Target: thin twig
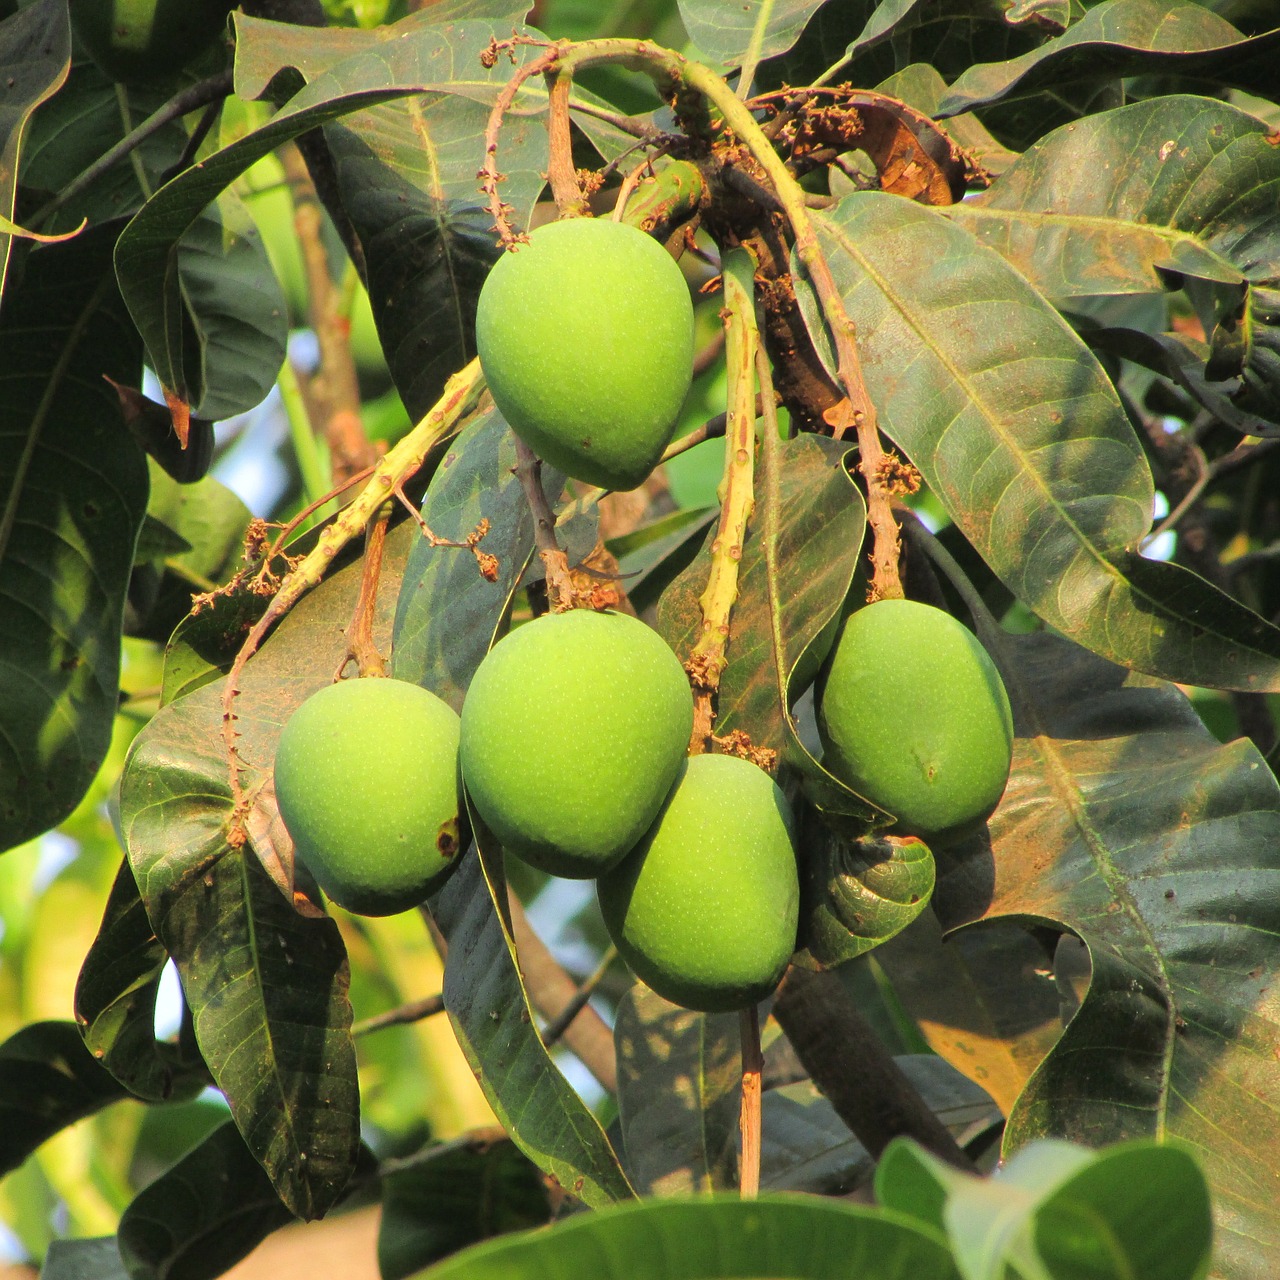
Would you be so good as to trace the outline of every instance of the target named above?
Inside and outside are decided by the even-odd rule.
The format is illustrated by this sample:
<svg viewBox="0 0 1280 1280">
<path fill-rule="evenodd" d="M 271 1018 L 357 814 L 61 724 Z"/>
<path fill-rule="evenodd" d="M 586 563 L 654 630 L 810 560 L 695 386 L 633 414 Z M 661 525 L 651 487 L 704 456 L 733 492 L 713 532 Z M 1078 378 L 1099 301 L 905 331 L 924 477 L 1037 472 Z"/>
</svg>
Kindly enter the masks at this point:
<svg viewBox="0 0 1280 1280">
<path fill-rule="evenodd" d="M 547 177 L 556 204 L 559 218 L 581 217 L 589 213 L 589 205 L 578 180 L 573 161 L 569 106 L 572 78 L 569 73 L 557 71 L 553 65 L 545 74 L 548 90 L 548 118 L 549 158 Z"/>
<path fill-rule="evenodd" d="M 346 631 L 346 649 L 335 673 L 335 679 L 340 679 L 348 662 L 355 660 L 360 677 L 384 677 L 387 673 L 385 659 L 378 650 L 373 636 L 373 623 L 388 525 L 392 507 L 390 502 L 385 502 L 366 531 L 365 553 L 363 558 L 361 585 L 351 621 Z"/>
<path fill-rule="evenodd" d="M 745 1199 L 755 1198 L 759 1191 L 762 1138 L 762 1091 L 763 1057 L 761 1046 L 758 1007 L 754 1004 L 740 1011 L 741 1062 L 742 1068 L 740 1122 L 741 1154 L 739 1170 L 739 1195 Z"/>
<path fill-rule="evenodd" d="M 535 542 L 544 567 L 550 606 L 553 612 L 562 612 L 574 607 L 575 595 L 566 554 L 555 538 L 556 518 L 549 504 L 541 482 L 541 462 L 526 443 L 516 436 L 517 464 L 516 471 L 534 520 Z"/>
<path fill-rule="evenodd" d="M 601 983 L 618 955 L 617 948 L 611 944 L 605 951 L 597 967 L 578 988 L 573 998 L 556 1017 L 547 1023 L 542 1032 L 542 1039 L 545 1046 L 551 1048 L 564 1034 L 570 1025 L 581 1012 Z"/>
<path fill-rule="evenodd" d="M 36 229 L 55 212 L 82 192 L 154 134 L 173 121 L 208 103 L 225 97 L 232 91 L 233 81 L 231 71 L 225 71 L 185 88 L 154 112 L 78 175 L 74 180 L 33 215 L 27 224 Z"/>
<path fill-rule="evenodd" d="M 1196 478 L 1178 503 L 1154 529 L 1142 539 L 1141 547 L 1144 551 L 1163 534 L 1175 528 L 1202 495 L 1214 476 L 1201 449 L 1197 446 L 1191 446 L 1187 452 L 1197 470 Z"/>
<path fill-rule="evenodd" d="M 352 1025 L 351 1032 L 352 1036 L 360 1036 L 394 1026 L 407 1025 L 421 1021 L 445 1011 L 443 995 L 437 994 L 419 999 L 356 1022 Z"/>
</svg>

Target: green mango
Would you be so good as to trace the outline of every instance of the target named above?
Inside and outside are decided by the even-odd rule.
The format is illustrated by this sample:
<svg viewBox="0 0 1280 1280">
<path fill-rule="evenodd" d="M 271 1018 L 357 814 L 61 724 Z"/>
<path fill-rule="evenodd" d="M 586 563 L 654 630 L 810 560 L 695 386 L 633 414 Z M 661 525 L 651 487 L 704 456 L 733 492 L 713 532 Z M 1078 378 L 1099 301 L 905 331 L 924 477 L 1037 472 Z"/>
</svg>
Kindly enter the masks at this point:
<svg viewBox="0 0 1280 1280">
<path fill-rule="evenodd" d="M 507 423 L 539 456 L 573 478 L 614 490 L 634 489 L 648 477 L 671 438 L 692 379 L 693 313 L 688 285 L 675 261 L 654 239 L 630 225 L 606 220 L 575 218 L 538 227 L 526 243 L 503 255 L 489 272 L 480 295 L 476 320 L 476 346 L 490 392 Z"/>
<path fill-rule="evenodd" d="M 445 702 L 419 686 L 393 679 L 361 678 L 330 685 L 309 697 L 287 721 L 279 739 L 274 768 L 276 800 L 298 857 L 331 899 L 352 912 L 374 916 L 393 914 L 415 906 L 443 882 L 456 865 L 460 848 L 458 765 L 459 716 Z"/>
<path fill-rule="evenodd" d="M 817 721 L 827 768 L 861 795 L 898 818 L 894 832 L 929 837 L 959 835 L 990 814 L 1002 795 L 1010 770 L 1013 730 L 1010 702 L 996 667 L 974 634 L 949 614 L 931 606 L 902 599 L 884 599 L 855 611 L 842 625 L 834 650 L 817 686 Z"/>
<path fill-rule="evenodd" d="M 714 1012 L 743 1008 L 764 998 L 776 987 L 796 946 L 800 898 L 792 813 L 784 794 L 768 774 L 750 762 L 732 756 L 700 755 L 690 758 L 658 818 L 636 849 L 597 881 L 597 895 L 609 934 L 634 973 L 662 997 L 692 1010 Z"/>
<path fill-rule="evenodd" d="M 664 801 L 684 758 L 692 731 L 692 694 L 680 661 L 655 631 L 631 616 L 579 609 L 545 616 L 514 630 L 491 650 L 473 676 L 462 710 L 460 756 L 463 779 L 474 808 L 507 851 L 548 873 L 571 878 L 592 878 L 618 861 L 640 839 Z"/>
</svg>

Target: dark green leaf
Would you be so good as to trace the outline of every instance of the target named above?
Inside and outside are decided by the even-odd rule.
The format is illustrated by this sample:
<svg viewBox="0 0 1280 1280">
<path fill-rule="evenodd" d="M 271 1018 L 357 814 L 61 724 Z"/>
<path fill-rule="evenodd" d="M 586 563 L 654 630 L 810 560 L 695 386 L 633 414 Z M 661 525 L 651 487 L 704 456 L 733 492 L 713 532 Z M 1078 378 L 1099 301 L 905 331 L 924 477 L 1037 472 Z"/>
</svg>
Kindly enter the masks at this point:
<svg viewBox="0 0 1280 1280">
<path fill-rule="evenodd" d="M 378 1267 L 383 1280 L 399 1280 L 465 1247 L 510 1232 L 545 1224 L 551 1211 L 540 1171 L 508 1140 L 477 1142 L 465 1139 L 440 1147 L 431 1158 L 385 1180 L 378 1240 Z"/>
<path fill-rule="evenodd" d="M 698 1192 L 734 1189 L 737 1185 L 737 1137 L 741 1072 L 739 1017 L 735 1014 L 709 1015 L 682 1009 L 637 983 L 619 1002 L 614 1029 L 618 1066 L 618 1101 L 625 1162 L 630 1180 L 641 1195 L 686 1195 Z"/>
<path fill-rule="evenodd" d="M 405 97 L 415 97 L 416 106 L 402 109 L 418 118 L 447 94 L 490 104 L 511 71 L 504 59 L 485 70 L 478 57 L 493 36 L 508 37 L 511 31 L 483 21 L 436 25 L 427 10 L 390 27 L 342 34 L 342 41 L 361 40 L 367 52 L 344 58 L 303 87 L 267 124 L 204 159 L 159 190 L 121 235 L 116 260 L 122 287 L 163 385 L 187 397 L 194 377 L 184 364 L 182 310 L 175 295 L 174 262 L 177 243 L 204 209 L 252 163 L 292 137 L 349 113 Z M 474 189 L 476 117 L 465 112 L 465 122 L 447 110 L 448 123 L 438 139 L 424 126 L 431 146 L 424 149 L 421 133 L 411 155 L 403 128 L 397 127 L 396 154 L 402 171 L 381 165 L 374 197 L 378 216 L 369 223 L 383 228 L 387 261 L 405 248 L 390 210 L 394 202 L 401 220 L 421 209 L 426 191 L 436 203 L 422 225 L 439 230 L 442 202 L 456 197 L 459 169 L 450 147 L 455 144 L 465 153 L 472 172 L 467 208 L 449 214 L 449 224 L 466 224 L 468 243 L 478 234 L 474 222 L 480 199 Z M 264 91 L 274 70 L 301 62 L 294 47 L 309 48 L 290 27 L 282 48 L 270 24 L 237 15 L 237 93 L 248 98 Z M 416 346 L 402 352 L 384 323 L 383 344 L 404 378 L 412 379 L 412 363 L 423 358 Z M 546 165 L 530 153 L 523 159 L 532 176 Z M 401 388 L 412 414 L 426 408 L 406 393 L 408 381 Z M 377 286 L 372 293 L 375 314 L 388 303 Z M 440 246 L 454 253 L 459 246 L 450 240 Z M 517 105 L 517 115 L 530 108 L 523 98 Z M 449 155 L 442 157 L 436 148 L 450 143 Z M 254 51 L 256 41 L 267 51 L 260 59 Z M 408 330 L 415 317 L 398 320 Z M 517 53 L 528 57 L 528 46 L 519 46 Z M 382 246 L 373 247 L 380 262 Z M 266 56 L 278 52 L 283 62 Z M 415 179 L 406 183 L 404 169 Z"/>
<path fill-rule="evenodd" d="M 119 1252 L 133 1280 L 213 1280 L 227 1271 L 273 1231 L 293 1220 L 293 1215 L 281 1201 L 261 1165 L 254 1158 L 233 1123 L 218 1127 L 181 1161 L 137 1195 L 122 1216 L 118 1231 Z"/>
<path fill-rule="evenodd" d="M 1006 1145 L 1012 1151 L 1036 1136 L 1059 1136 L 1091 1143 L 1148 1135 L 1178 1139 L 1199 1152 L 1214 1191 L 1223 1275 L 1257 1277 L 1280 1246 L 1280 1228 L 1268 1189 L 1280 1159 L 1269 1110 L 1280 1086 L 1280 1022 L 1268 994 L 1280 965 L 1276 886 L 1280 881 L 1280 787 L 1247 738 L 1220 747 L 1178 691 L 1124 671 L 1052 636 L 1007 637 L 998 644 L 1019 723 L 1010 787 L 990 822 L 991 852 L 974 849 L 951 872 L 970 902 L 967 919 L 1052 921 L 1078 934 L 1088 949 L 1093 975 L 1078 1012 L 1032 1077 L 1009 1118 Z M 939 897 L 958 898 L 943 881 Z"/>
<path fill-rule="evenodd" d="M 0 103 L 0 216 L 11 221 L 14 215 L 19 156 L 24 134 L 37 107 L 56 93 L 66 77 L 70 56 L 70 30 L 66 5 L 60 0 L 39 0 L 0 22 L 0 81 L 5 87 Z M 0 295 L 4 293 L 12 237 L 0 230 Z"/>
<path fill-rule="evenodd" d="M 7 849 L 53 826 L 75 807 L 99 768 L 107 748 L 117 704 L 121 634 L 125 596 L 147 500 L 146 461 L 124 426 L 118 399 L 102 375 L 135 386 L 141 371 L 141 350 L 111 277 L 109 237 L 92 231 L 72 242 L 35 250 L 27 258 L 20 288 L 11 280 L 0 323 L 0 561 L 0 835 L 0 849 Z"/>
<path fill-rule="evenodd" d="M 497 558 L 497 579 L 491 582 L 483 578 L 470 551 L 432 545 L 420 540 L 410 554 L 397 606 L 393 642 L 393 670 L 396 677 L 423 685 L 460 711 L 465 690 L 479 664 L 495 640 L 513 594 L 534 552 L 533 521 L 515 469 L 515 438 L 497 411 L 491 409 L 470 423 L 451 446 L 434 474 L 422 507 L 422 516 L 437 537 L 460 542 L 487 521 L 490 528 L 478 547 Z M 553 507 L 564 485 L 563 475 L 548 467 L 543 467 L 543 486 Z"/>
<path fill-rule="evenodd" d="M 97 1062 L 86 1047 L 74 1022 L 49 1021 L 29 1024 L 0 1044 L 0 1176 L 18 1168 L 38 1146 L 67 1126 L 128 1095 L 123 1087 Z"/>
<path fill-rule="evenodd" d="M 794 1280 L 959 1280 L 949 1253 L 939 1236 L 896 1213 L 813 1198 L 764 1197 L 751 1201 L 728 1198 L 650 1201 L 576 1216 L 549 1229 L 477 1246 L 422 1274 L 423 1280 L 544 1280 L 549 1275 L 591 1277 L 595 1280 L 736 1280 L 784 1277 Z"/>
<path fill-rule="evenodd" d="M 1152 480 L 1139 443 L 1110 383 L 1098 363 L 1056 312 L 994 252 L 984 250 L 940 213 L 879 193 L 861 193 L 817 217 L 820 237 L 847 308 L 857 325 L 863 370 L 884 431 L 908 454 L 957 526 L 1017 597 L 1052 626 L 1089 648 L 1139 670 L 1215 688 L 1280 689 L 1280 631 L 1181 567 L 1143 560 L 1136 552 L 1151 523 Z"/>
<path fill-rule="evenodd" d="M 1080 82 L 1162 73 L 1209 79 L 1223 85 L 1265 94 L 1274 91 L 1276 58 L 1280 50 L 1280 32 L 1243 40 L 1233 26 L 1193 0 L 1104 0 L 1062 34 L 1017 58 L 974 66 L 956 80 L 938 108 L 946 116 L 994 102 Z"/>
<path fill-rule="evenodd" d="M 290 1208 L 300 1217 L 318 1216 L 333 1204 L 350 1174 L 358 1140 L 358 1101 L 345 951 L 334 922 L 301 916 L 250 849 L 230 849 L 225 838 L 230 806 L 227 759 L 222 744 L 221 681 L 193 691 L 161 710 L 137 739 L 121 782 L 121 823 L 133 871 L 157 935 L 178 966 L 200 1048 L 246 1140 Z M 361 577 L 360 564 L 348 562 L 296 606 L 246 669 L 235 705 L 245 788 L 259 788 L 269 777 L 279 732 L 295 706 L 330 681 L 341 660 Z M 394 597 L 409 540 L 419 535 L 408 521 L 389 535 L 375 620 L 374 642 L 386 646 Z M 275 806 L 259 796 L 257 811 L 269 821 Z M 269 842 L 257 851 L 279 872 Z"/>
<path fill-rule="evenodd" d="M 506 885 L 499 854 L 483 856 L 473 847 L 431 906 L 432 914 L 448 944 L 443 991 L 446 1008 L 460 1044 L 496 1116 L 524 1154 L 568 1192 L 594 1208 L 632 1197 L 631 1188 L 599 1123 L 555 1065 L 540 1038 L 517 965 L 514 943 L 506 923 Z M 493 839 L 473 813 L 472 822 L 478 844 Z"/>
<path fill-rule="evenodd" d="M 755 66 L 759 60 L 783 53 L 792 47 L 812 15 L 825 0 L 742 0 L 729 6 L 720 0 L 679 0 L 679 11 L 690 38 L 711 63 L 720 67 Z"/>
<path fill-rule="evenodd" d="M 50 1245 L 40 1272 L 40 1280 L 130 1280 L 121 1260 L 115 1236 L 88 1239 L 53 1240 Z"/>
<path fill-rule="evenodd" d="M 111 890 L 99 932 L 83 964 L 76 987 L 76 1015 L 87 1049 L 132 1095 L 152 1101 L 168 1101 L 183 1093 L 194 1093 L 209 1081 L 200 1059 L 186 1060 L 181 1047 L 155 1040 L 155 1008 L 162 972 L 169 957 L 152 929 L 127 861 L 122 865 Z"/>
<path fill-rule="evenodd" d="M 1096 1153 L 1067 1143 L 1040 1141 L 1021 1149 L 992 1177 L 984 1180 L 955 1170 L 907 1140 L 899 1139 L 885 1151 L 875 1177 L 878 1202 L 917 1218 L 924 1225 L 945 1229 L 960 1265 L 971 1280 L 998 1280 L 1037 1264 L 1046 1276 L 1087 1276 L 1101 1280 L 1199 1280 L 1208 1272 L 1213 1231 L 1208 1186 L 1192 1155 L 1178 1147 L 1143 1141 L 1125 1143 Z"/>
</svg>

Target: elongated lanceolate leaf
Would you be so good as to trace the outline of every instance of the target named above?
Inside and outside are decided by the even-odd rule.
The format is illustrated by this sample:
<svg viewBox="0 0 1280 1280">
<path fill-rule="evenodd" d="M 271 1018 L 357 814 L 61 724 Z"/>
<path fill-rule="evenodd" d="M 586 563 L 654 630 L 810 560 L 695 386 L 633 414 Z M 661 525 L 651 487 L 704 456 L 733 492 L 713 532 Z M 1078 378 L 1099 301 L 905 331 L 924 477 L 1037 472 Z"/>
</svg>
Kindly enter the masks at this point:
<svg viewBox="0 0 1280 1280">
<path fill-rule="evenodd" d="M 445 1004 L 459 1042 L 496 1116 L 523 1153 L 570 1194 L 596 1209 L 634 1195 L 599 1122 L 552 1061 L 537 1031 L 519 970 L 513 939 L 504 919 L 507 888 L 501 865 L 501 851 L 475 815 L 471 815 L 477 841 L 431 905 L 432 915 L 448 943 L 443 991 Z"/>
<path fill-rule="evenodd" d="M 742 66 L 753 68 L 762 59 L 786 52 L 794 44 L 810 17 L 825 0 L 742 0 L 728 5 L 719 0 L 679 0 L 680 15 L 691 40 L 712 63 L 725 67 Z"/>
<path fill-rule="evenodd" d="M 0 140 L 0 217 L 7 222 L 13 219 L 20 154 L 24 133 L 34 109 L 53 95 L 65 79 L 70 59 L 70 29 L 66 5 L 60 0 L 39 0 L 21 11 L 0 22 Z M 12 237 L 0 228 L 0 296 L 4 291 Z"/>
<path fill-rule="evenodd" d="M 14 1170 L 42 1143 L 67 1126 L 128 1095 L 125 1089 L 94 1059 L 73 1022 L 49 1021 L 29 1024 L 0 1045 L 0 1176 Z"/>
<path fill-rule="evenodd" d="M 547 1231 L 524 1233 L 470 1249 L 421 1274 L 422 1280 L 542 1280 L 549 1275 L 590 1276 L 597 1280 L 745 1280 L 783 1277 L 800 1280 L 960 1280 L 949 1251 L 937 1233 L 902 1214 L 808 1197 L 765 1196 L 753 1201 L 726 1198 L 652 1201 L 575 1216 Z"/>
<path fill-rule="evenodd" d="M 995 253 L 984 249 L 939 213 L 878 193 L 861 193 L 815 217 L 821 241 L 847 309 L 856 324 L 865 378 L 883 430 L 909 455 L 953 520 L 1008 588 L 1051 625 L 1085 646 L 1128 666 L 1179 681 L 1226 688 L 1280 689 L 1280 631 L 1178 565 L 1146 561 L 1136 551 L 1151 521 L 1153 487 L 1145 457 L 1113 388 L 1096 360 L 1051 306 Z"/>
<path fill-rule="evenodd" d="M 245 1141 L 294 1215 L 313 1218 L 331 1208 L 350 1175 L 358 1146 L 358 1096 L 345 949 L 333 920 L 301 916 L 249 847 L 234 850 L 226 841 L 231 799 L 222 741 L 222 680 L 195 690 L 164 708 L 137 738 L 121 783 L 121 824 L 134 876 L 156 935 L 177 964 L 202 1054 L 226 1098 Z M 259 790 L 270 777 L 276 742 L 287 717 L 308 695 L 329 683 L 341 660 L 362 574 L 358 560 L 337 570 L 293 609 L 245 671 L 236 705 L 244 786 Z M 386 646 L 394 597 L 409 540 L 419 535 L 408 522 L 388 536 L 373 632 L 375 643 Z M 275 810 L 259 796 L 259 809 Z"/>
<path fill-rule="evenodd" d="M 273 1231 L 293 1220 L 293 1216 L 277 1195 L 269 1178 L 250 1152 L 233 1123 L 222 1124 L 174 1166 L 140 1192 L 122 1215 L 117 1236 L 120 1254 L 133 1280 L 213 1280 L 227 1271 Z"/>
<path fill-rule="evenodd" d="M 111 278 L 110 238 L 95 230 L 72 242 L 35 250 L 27 256 L 21 288 L 11 287 L 0 313 L 0 851 L 47 830 L 71 812 L 95 775 L 107 749 L 116 708 L 125 595 L 147 502 L 146 459 L 125 428 L 117 397 L 102 375 L 136 386 L 142 351 Z"/>
<path fill-rule="evenodd" d="M 1264 1274 L 1280 1247 L 1280 1219 L 1271 1190 L 1280 1161 L 1280 1135 L 1270 1119 L 1280 1088 L 1280 1010 L 1275 995 L 1280 967 L 1280 786 L 1248 739 L 1219 746 L 1179 691 L 1128 673 L 1052 636 L 1002 639 L 999 648 L 1019 724 L 1010 784 L 990 823 L 991 853 L 975 852 L 953 872 L 969 899 L 965 919 L 1054 921 L 1078 934 L 1088 949 L 1093 975 L 1077 1013 L 1028 1083 L 1009 1119 L 1005 1148 L 1013 1150 L 1035 1137 L 1060 1136 L 1095 1145 L 1127 1137 L 1175 1138 L 1197 1150 L 1213 1189 L 1222 1275 L 1245 1278 Z M 957 895 L 945 881 L 937 891 L 959 911 Z"/>
<path fill-rule="evenodd" d="M 173 262 L 177 244 L 203 209 L 256 160 L 300 133 L 360 109 L 412 95 L 425 105 L 424 95 L 456 94 L 490 103 L 510 73 L 510 64 L 501 58 L 493 69 L 485 69 L 478 56 L 495 34 L 505 39 L 511 32 L 484 21 L 434 25 L 425 12 L 383 31 L 375 52 L 346 58 L 305 86 L 266 125 L 203 160 L 160 189 L 122 233 L 116 250 L 116 263 L 124 294 L 164 387 L 188 397 L 192 380 L 184 365 L 181 305 L 174 291 Z M 380 183 L 376 197 L 385 219 L 386 201 L 406 194 L 402 179 L 386 178 L 396 190 Z M 427 127 L 417 143 L 427 147 L 429 163 L 440 163 L 434 149 L 440 144 Z M 237 24 L 252 38 L 252 20 L 237 16 Z M 403 159 L 406 144 L 402 133 L 397 147 Z M 395 343 L 383 340 L 396 362 Z M 516 53 L 527 57 L 529 46 L 519 46 Z M 404 246 L 389 242 L 388 253 Z M 413 211 L 406 201 L 401 213 Z M 475 154 L 468 151 L 474 172 Z M 375 297 L 375 310 L 383 304 Z"/>
<path fill-rule="evenodd" d="M 940 105 L 940 113 L 949 115 L 1001 100 L 1082 81 L 1148 74 L 1180 74 L 1217 80 L 1222 84 L 1264 94 L 1275 90 L 1275 61 L 1280 51 L 1280 33 L 1275 32 L 1249 39 L 1207 8 L 1188 0 L 1105 0 L 1055 38 L 1016 59 L 974 66 L 958 78 Z"/>
</svg>

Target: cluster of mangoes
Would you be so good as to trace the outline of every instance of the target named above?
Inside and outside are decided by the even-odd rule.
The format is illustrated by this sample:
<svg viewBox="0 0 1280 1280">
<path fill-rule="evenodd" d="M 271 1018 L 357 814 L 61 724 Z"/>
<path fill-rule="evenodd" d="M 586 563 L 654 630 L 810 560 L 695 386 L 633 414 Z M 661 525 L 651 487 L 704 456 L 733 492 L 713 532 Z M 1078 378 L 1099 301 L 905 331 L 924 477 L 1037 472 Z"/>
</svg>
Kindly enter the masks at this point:
<svg viewBox="0 0 1280 1280">
<path fill-rule="evenodd" d="M 772 991 L 797 945 L 799 894 L 793 811 L 774 779 L 751 762 L 727 755 L 687 755 L 693 720 L 692 694 L 682 663 L 654 631 L 628 615 L 571 609 L 517 627 L 494 647 L 476 670 L 460 716 L 428 691 L 399 681 L 363 678 L 330 686 L 306 701 L 283 729 L 275 765 L 275 795 L 299 856 L 332 899 L 357 913 L 386 914 L 418 904 L 447 878 L 464 846 L 465 793 L 474 812 L 507 852 L 552 875 L 595 879 L 605 925 L 630 967 L 658 993 L 689 1008 L 712 1011 L 745 1007 Z M 647 477 L 668 443 L 692 374 L 692 311 L 683 275 L 661 245 L 626 224 L 582 218 L 548 224 L 494 266 L 480 295 L 476 340 L 488 386 L 504 418 L 537 454 L 572 477 L 613 489 L 633 487 Z M 971 632 L 939 609 L 903 600 L 883 600 L 850 613 L 817 680 L 818 723 L 829 770 L 896 819 L 895 832 L 942 840 L 963 832 L 993 810 L 1008 778 L 1013 734 L 1008 700 L 993 663 Z"/>
<path fill-rule="evenodd" d="M 329 686 L 304 702 L 282 731 L 275 764 L 276 799 L 299 856 L 331 899 L 357 912 L 383 914 L 412 907 L 445 880 L 460 853 L 460 781 L 475 812 L 509 853 L 550 874 L 595 879 L 606 926 L 631 968 L 662 995 L 688 1007 L 707 1010 L 743 1007 L 771 992 L 796 946 L 799 892 L 790 805 L 771 777 L 752 763 L 728 756 L 686 756 L 694 716 L 690 687 L 679 660 L 654 631 L 629 615 L 576 610 L 545 616 L 512 631 L 482 661 L 466 694 L 461 717 L 427 690 L 393 679 L 357 679 Z"/>
</svg>

